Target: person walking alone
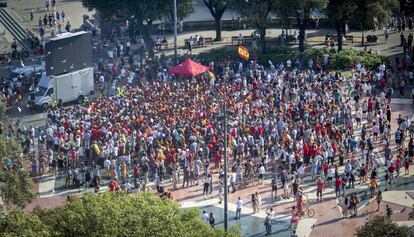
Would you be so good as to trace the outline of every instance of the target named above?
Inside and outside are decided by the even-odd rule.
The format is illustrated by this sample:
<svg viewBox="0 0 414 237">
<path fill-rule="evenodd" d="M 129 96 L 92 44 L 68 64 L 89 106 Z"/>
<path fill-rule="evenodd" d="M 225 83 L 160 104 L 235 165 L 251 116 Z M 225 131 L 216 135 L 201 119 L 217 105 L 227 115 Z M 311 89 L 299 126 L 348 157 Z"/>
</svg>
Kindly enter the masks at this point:
<svg viewBox="0 0 414 237">
<path fill-rule="evenodd" d="M 213 213 L 211 212 L 210 211 L 209 218 L 209 223 L 210 225 L 214 230 L 215 226 L 215 218 Z"/>
<path fill-rule="evenodd" d="M 380 204 L 382 201 L 382 192 L 380 191 L 379 190 L 376 198 L 377 204 L 377 211 L 381 210 L 380 209 Z"/>
<path fill-rule="evenodd" d="M 272 219 L 269 212 L 268 214 L 267 212 L 267 215 L 265 219 L 264 223 L 266 230 L 266 234 L 265 236 L 271 235 Z"/>
<path fill-rule="evenodd" d="M 323 201 L 322 200 L 323 191 L 325 190 L 325 185 L 323 181 L 321 180 L 323 179 L 319 179 L 317 183 L 317 198 L 319 201 Z"/>
<path fill-rule="evenodd" d="M 207 175 L 204 181 L 203 194 L 203 195 L 207 195 L 209 191 L 210 182 L 211 176 L 211 174 Z"/>
<path fill-rule="evenodd" d="M 242 201 L 240 197 L 238 197 L 238 199 L 236 203 L 236 215 L 235 219 L 238 220 L 236 219 L 240 219 L 241 213 L 241 208 L 243 204 L 243 199 Z"/>
</svg>

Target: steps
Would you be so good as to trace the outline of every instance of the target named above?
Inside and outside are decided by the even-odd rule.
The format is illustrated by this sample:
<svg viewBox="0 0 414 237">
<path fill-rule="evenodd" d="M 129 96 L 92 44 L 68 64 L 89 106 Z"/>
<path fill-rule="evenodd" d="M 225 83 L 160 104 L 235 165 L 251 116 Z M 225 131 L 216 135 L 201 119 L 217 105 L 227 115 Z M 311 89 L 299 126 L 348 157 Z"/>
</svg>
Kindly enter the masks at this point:
<svg viewBox="0 0 414 237">
<path fill-rule="evenodd" d="M 32 51 L 28 41 L 27 40 L 28 36 L 27 32 L 20 23 L 15 20 L 9 13 L 6 8 L 0 8 L 0 22 L 5 28 L 16 40 L 20 46 L 30 52 Z"/>
</svg>

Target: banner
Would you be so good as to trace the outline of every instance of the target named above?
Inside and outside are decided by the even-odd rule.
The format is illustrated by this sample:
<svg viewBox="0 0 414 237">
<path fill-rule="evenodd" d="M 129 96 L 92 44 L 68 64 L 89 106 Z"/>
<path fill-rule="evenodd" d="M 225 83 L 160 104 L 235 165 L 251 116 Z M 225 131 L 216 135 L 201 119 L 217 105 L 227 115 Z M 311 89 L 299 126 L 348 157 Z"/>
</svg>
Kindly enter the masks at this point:
<svg viewBox="0 0 414 237">
<path fill-rule="evenodd" d="M 249 53 L 248 49 L 242 46 L 239 46 L 238 51 L 239 56 L 242 58 L 247 61 L 249 60 Z"/>
</svg>

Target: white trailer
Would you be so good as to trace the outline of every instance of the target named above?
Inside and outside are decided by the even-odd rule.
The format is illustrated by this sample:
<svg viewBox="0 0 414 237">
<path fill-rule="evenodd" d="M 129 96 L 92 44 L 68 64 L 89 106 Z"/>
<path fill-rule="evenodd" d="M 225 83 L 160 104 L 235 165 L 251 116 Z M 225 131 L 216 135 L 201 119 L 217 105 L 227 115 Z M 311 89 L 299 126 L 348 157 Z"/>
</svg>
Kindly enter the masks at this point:
<svg viewBox="0 0 414 237">
<path fill-rule="evenodd" d="M 94 93 L 94 79 L 93 68 L 87 68 L 65 74 L 57 76 L 47 76 L 44 74 L 39 82 L 37 87 L 31 95 L 29 103 L 31 105 L 38 108 L 42 108 L 43 111 L 47 110 L 51 105 L 53 100 L 57 102 L 65 103 L 75 101 L 82 102 L 85 97 Z"/>
</svg>

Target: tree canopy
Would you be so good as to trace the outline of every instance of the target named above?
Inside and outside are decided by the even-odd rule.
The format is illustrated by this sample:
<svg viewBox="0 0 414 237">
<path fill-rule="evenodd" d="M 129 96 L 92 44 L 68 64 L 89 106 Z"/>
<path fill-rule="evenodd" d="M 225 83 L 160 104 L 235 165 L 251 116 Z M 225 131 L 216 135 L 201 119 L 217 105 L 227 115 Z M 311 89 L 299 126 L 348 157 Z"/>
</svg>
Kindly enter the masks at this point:
<svg viewBox="0 0 414 237">
<path fill-rule="evenodd" d="M 353 23 L 361 29 L 365 31 L 370 30 L 378 29 L 384 26 L 388 21 L 391 14 L 391 7 L 394 3 L 395 5 L 394 0 L 391 1 L 387 0 L 366 0 L 364 1 L 356 1 L 356 8 L 353 15 Z"/>
<path fill-rule="evenodd" d="M 364 1 L 352 0 L 329 0 L 326 10 L 328 17 L 335 25 L 337 33 L 338 45 L 338 50 L 342 50 L 342 37 L 345 33 L 345 26 L 349 24 L 363 31 L 362 37 L 362 41 L 364 44 L 364 31 L 380 29 L 387 24 L 392 11 L 398 11 L 398 4 L 397 0 L 368 0 Z"/>
<path fill-rule="evenodd" d="M 99 195 L 88 194 L 79 199 L 69 202 L 63 207 L 47 210 L 35 209 L 33 213 L 23 213 L 19 211 L 14 211 L 7 213 L 5 218 L 0 218 L 0 232 L 8 236 L 23 236 L 19 233 L 29 233 L 42 233 L 37 236 L 74 236 L 78 237 L 87 236 L 151 236 L 155 237 L 160 236 L 186 236 L 190 237 L 197 236 L 240 236 L 240 232 L 234 231 L 225 234 L 223 229 L 217 228 L 215 230 L 201 220 L 199 211 L 196 209 L 180 210 L 178 203 L 168 200 L 163 200 L 152 194 L 129 195 L 122 192 L 106 193 Z"/>
<path fill-rule="evenodd" d="M 22 168 L 22 153 L 21 146 L 15 140 L 11 138 L 7 138 L 0 134 L 0 196 L 4 202 L 8 207 L 16 206 L 22 208 L 32 201 L 34 196 L 32 190 L 32 181 L 27 171 Z"/>
<path fill-rule="evenodd" d="M 357 236 L 360 237 L 384 236 L 393 236 L 406 237 L 410 236 L 409 233 L 408 228 L 404 226 L 399 226 L 388 219 L 387 217 L 383 216 L 375 216 L 370 220 L 362 226 L 357 229 Z"/>
</svg>

